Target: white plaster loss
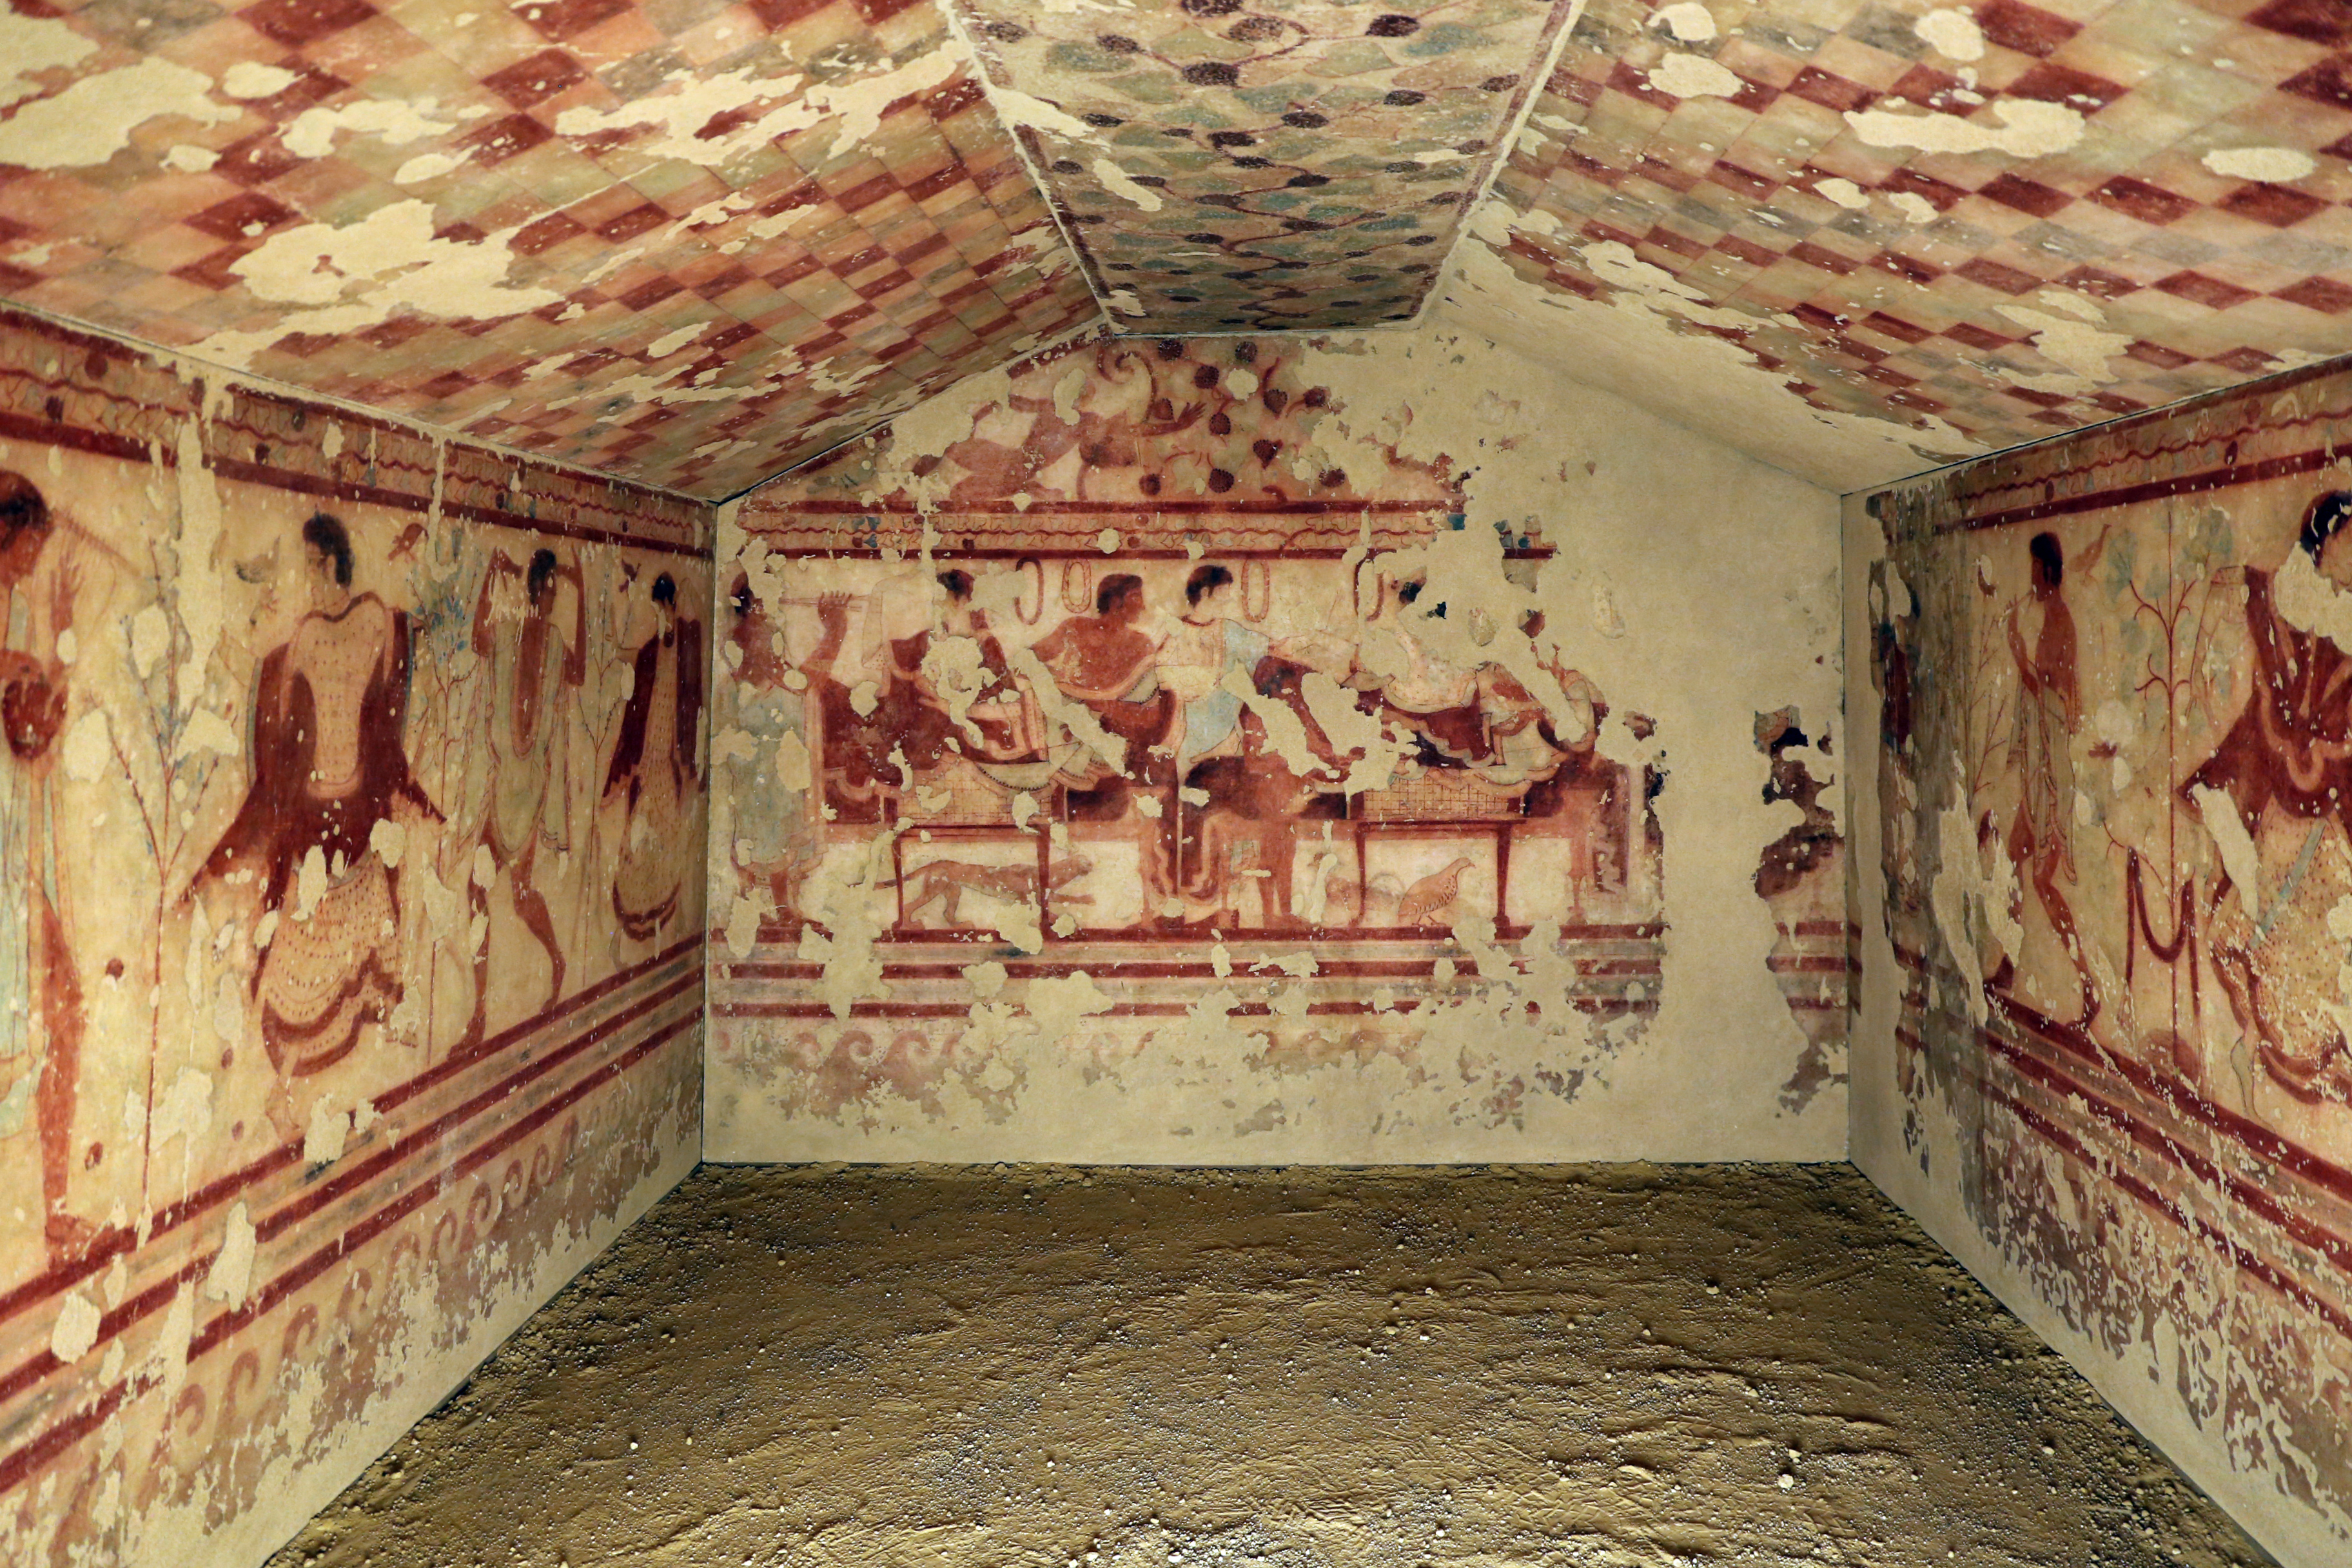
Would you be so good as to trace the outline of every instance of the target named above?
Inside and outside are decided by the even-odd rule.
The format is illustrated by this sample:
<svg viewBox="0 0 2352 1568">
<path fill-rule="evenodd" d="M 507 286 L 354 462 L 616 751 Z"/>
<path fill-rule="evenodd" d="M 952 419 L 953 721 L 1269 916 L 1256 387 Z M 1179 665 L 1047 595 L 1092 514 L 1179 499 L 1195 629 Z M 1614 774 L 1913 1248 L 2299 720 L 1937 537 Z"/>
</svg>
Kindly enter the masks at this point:
<svg viewBox="0 0 2352 1568">
<path fill-rule="evenodd" d="M 1938 8 L 1918 17 L 1912 26 L 1916 36 L 1943 56 L 1955 61 L 1970 62 L 1981 59 L 1986 52 L 1986 39 L 1975 17 L 1969 10 L 1958 8 Z"/>
<path fill-rule="evenodd" d="M 653 131 L 657 134 L 630 142 L 630 151 L 648 159 L 672 159 L 718 168 L 782 136 L 811 130 L 830 118 L 839 122 L 827 156 L 868 139 L 878 130 L 882 114 L 892 102 L 943 84 L 963 65 L 961 51 L 942 47 L 897 68 L 840 81 L 813 81 L 797 72 L 767 76 L 758 65 L 706 76 L 681 68 L 659 90 L 609 110 L 582 105 L 559 113 L 555 128 L 566 135 L 584 136 L 616 131 Z M 764 111 L 744 117 L 743 110 L 764 107 Z M 713 124 L 726 124 L 727 130 L 711 134 Z"/>
<path fill-rule="evenodd" d="M 1108 156 L 1097 156 L 1092 165 L 1095 175 L 1108 190 L 1147 212 L 1158 212 L 1164 204 L 1160 193 L 1131 179 L 1117 163 Z"/>
<path fill-rule="evenodd" d="M 0 79 L 0 107 L 17 102 L 40 91 L 39 77 L 50 71 L 73 67 L 96 50 L 97 45 L 60 19 L 31 16 L 12 9 L 0 11 L 0 67 L 9 73 Z"/>
<path fill-rule="evenodd" d="M 1965 118 L 1939 112 L 1911 113 L 1878 109 L 1846 111 L 1843 117 L 1862 142 L 1876 147 L 1910 147 L 1932 153 L 1958 153 L 1998 152 L 2019 157 L 2041 157 L 2068 152 L 2081 140 L 2086 124 L 2082 112 L 2066 105 L 2012 98 L 1987 109 L 1980 117 Z"/>
<path fill-rule="evenodd" d="M 2064 367 L 2062 374 L 2026 374 L 2008 371 L 2006 380 L 2033 390 L 2081 396 L 2119 378 L 2109 362 L 2135 341 L 2131 332 L 2104 331 L 2073 313 L 2063 316 L 2025 306 L 2002 305 L 2001 313 L 2029 330 L 2029 341 L 2042 356 Z"/>
<path fill-rule="evenodd" d="M 131 144 L 132 131 L 156 119 L 191 120 L 208 124 L 235 121 L 242 111 L 212 100 L 213 79 L 188 68 L 152 56 L 134 64 L 79 79 L 57 95 L 26 104 L 0 125 L 0 163 L 36 169 L 82 167 L 104 163 Z"/>
<path fill-rule="evenodd" d="M 1870 203 L 1870 196 L 1852 181 L 1842 177 L 1832 177 L 1817 182 L 1813 187 L 1816 193 L 1841 207 L 1853 212 L 1866 209 Z"/>
<path fill-rule="evenodd" d="M 438 114 L 430 100 L 415 104 L 404 100 L 365 99 L 333 108 L 320 106 L 304 110 L 287 129 L 280 139 L 288 151 L 305 158 L 323 157 L 332 152 L 338 136 L 371 135 L 389 145 L 402 145 L 451 130 L 457 121 Z"/>
<path fill-rule="evenodd" d="M 164 165 L 175 171 L 184 173 L 201 173 L 210 169 L 218 162 L 219 154 L 207 148 L 189 143 L 179 143 L 170 148 L 161 160 Z"/>
<path fill-rule="evenodd" d="M 1731 98 L 1738 95 L 1744 85 L 1740 78 L 1729 68 L 1706 57 L 1695 54 L 1669 53 L 1649 72 L 1648 80 L 1654 89 L 1677 98 L 1711 97 Z"/>
<path fill-rule="evenodd" d="M 434 209 L 414 198 L 378 208 L 349 226 L 312 222 L 279 232 L 231 265 L 254 295 L 262 300 L 313 307 L 287 313 L 268 328 L 219 331 L 194 347 L 194 353 L 234 364 L 247 363 L 254 354 L 294 332 L 341 334 L 380 323 L 403 309 L 445 319 L 498 319 L 556 303 L 562 296 L 543 288 L 508 286 L 512 227 L 475 241 L 436 237 Z"/>
<path fill-rule="evenodd" d="M 1650 25 L 1665 28 L 1675 39 L 1685 43 L 1706 42 L 1717 37 L 1717 27 L 1714 14 L 1699 0 L 1678 0 L 1654 12 Z"/>
<path fill-rule="evenodd" d="M 1578 242 L 1549 211 L 1516 212 L 1505 202 L 1492 198 L 1477 210 L 1435 311 L 1436 319 L 1477 331 L 1536 361 L 1567 367 L 1573 375 L 1814 482 L 1842 491 L 1912 474 L 1949 458 L 1981 451 L 1981 446 L 1937 419 L 1912 426 L 1884 418 L 1812 409 L 1786 391 L 1786 375 L 1765 370 L 1736 344 L 1717 336 L 1675 330 L 1676 322 L 1739 328 L 1753 318 L 1707 304 L 1697 291 L 1619 246 Z M 1617 289 L 1608 299 L 1591 300 L 1524 284 L 1498 253 L 1516 235 L 1559 251 L 1573 251 Z"/>
<path fill-rule="evenodd" d="M 1907 222 L 1916 225 L 1924 225 L 1934 221 L 1940 215 L 1934 204 L 1924 196 L 1913 192 L 1904 192 L 1889 195 L 1886 199 Z"/>
<path fill-rule="evenodd" d="M 52 1330 L 47 1349 L 60 1363 L 70 1363 L 78 1361 L 95 1345 L 102 1316 L 98 1305 L 78 1290 L 63 1296 Z"/>
<path fill-rule="evenodd" d="M 244 100 L 266 99 L 276 95 L 300 79 L 295 72 L 255 60 L 239 60 L 229 67 L 220 79 L 221 90 L 229 97 Z"/>
<path fill-rule="evenodd" d="M 393 176 L 394 184 L 404 185 L 419 183 L 450 174 L 467 163 L 465 156 L 437 152 L 432 152 L 415 156 L 403 163 Z"/>
<path fill-rule="evenodd" d="M 244 1202 L 239 1200 L 225 1220 L 220 1245 L 203 1283 L 205 1295 L 234 1307 L 243 1304 L 250 1294 L 257 1247 L 257 1234 Z"/>
<path fill-rule="evenodd" d="M 2317 170 L 2317 162 L 2310 153 L 2298 149 L 2273 146 L 2215 149 L 2203 154 L 2200 162 L 2209 172 L 2228 177 L 2265 183 L 2286 184 L 2307 177 Z"/>
</svg>

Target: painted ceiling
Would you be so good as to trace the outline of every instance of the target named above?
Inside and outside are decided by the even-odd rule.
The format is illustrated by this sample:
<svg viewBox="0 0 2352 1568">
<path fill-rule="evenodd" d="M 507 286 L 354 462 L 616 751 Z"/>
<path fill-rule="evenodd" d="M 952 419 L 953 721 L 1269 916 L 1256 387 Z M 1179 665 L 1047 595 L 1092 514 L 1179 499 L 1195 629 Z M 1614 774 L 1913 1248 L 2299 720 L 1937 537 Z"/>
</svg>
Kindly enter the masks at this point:
<svg viewBox="0 0 2352 1568">
<path fill-rule="evenodd" d="M 1004 118 L 1014 123 L 1096 289 L 1128 331 L 1179 334 L 1353 328 L 1411 321 L 1438 275 L 1458 228 L 1500 159 L 1573 0 L 1381 0 L 1380 5 L 1307 0 L 1197 0 L 1133 6 L 1053 0 L 957 0 Z"/>
<path fill-rule="evenodd" d="M 190 354 L 515 447 L 707 497 L 740 490 L 937 389 L 1097 317 L 1097 308 L 936 7 L 888 0 L 13 0 L 0 27 L 0 290 L 11 299 Z"/>
<path fill-rule="evenodd" d="M 2027 441 L 2352 350 L 2352 5 L 2344 0 L 2137 0 L 1935 6 L 1846 0 L 1708 0 L 1653 8 L 1639 0 L 1591 0 L 1496 186 L 1496 218 L 1481 228 L 1514 275 L 1558 305 L 1586 301 L 1644 314 L 1669 331 L 1735 343 L 1753 369 L 1820 412 L 1907 424 L 1942 452 Z"/>
<path fill-rule="evenodd" d="M 1407 318 L 1475 329 L 1822 483 L 1846 489 L 2352 350 L 2352 0 L 9 0 L 0 14 L 0 296 L 187 354 L 542 456 L 706 497 L 730 495 L 885 420 L 929 393 L 1093 324 L 1139 335 L 1392 326 Z"/>
</svg>

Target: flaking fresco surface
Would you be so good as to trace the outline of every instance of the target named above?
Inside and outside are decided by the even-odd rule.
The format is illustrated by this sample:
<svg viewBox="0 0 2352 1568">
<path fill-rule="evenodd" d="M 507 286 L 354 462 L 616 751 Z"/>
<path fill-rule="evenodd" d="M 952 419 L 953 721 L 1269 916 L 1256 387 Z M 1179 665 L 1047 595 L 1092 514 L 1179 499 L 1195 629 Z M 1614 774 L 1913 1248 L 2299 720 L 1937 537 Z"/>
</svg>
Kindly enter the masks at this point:
<svg viewBox="0 0 2352 1568">
<path fill-rule="evenodd" d="M 698 1147 L 701 880 L 679 843 L 699 843 L 709 514 L 699 504 L 230 385 L 102 340 L 12 316 L 0 323 L 0 1554 L 11 1562 L 233 1563 L 257 1561 L 692 1161 Z"/>
<path fill-rule="evenodd" d="M 227 5 L 23 6 L 1 13 L 0 291 L 13 300 L 519 449 L 715 499 L 741 489 L 938 388 L 1095 318 L 1097 307 L 935 5 L 773 0 L 665 6 L 617 0 L 371 5 L 365 0 L 240 0 Z"/>
<path fill-rule="evenodd" d="M 1382 8 L 1275 0 L 1199 0 L 1103 8 L 1019 0 L 959 0 L 956 9 L 999 90 L 1002 115 L 1027 142 L 1034 167 L 1113 317 L 1136 331 L 1212 332 L 1349 328 L 1412 319 L 1430 288 L 1465 214 L 1489 177 L 1577 0 L 1526 5 L 1475 0 L 1420 0 Z"/>
<path fill-rule="evenodd" d="M 1856 1153 L 1901 1198 L 1956 1227 L 1963 1255 L 2031 1304 L 2126 1411 L 2289 1563 L 2337 1562 L 2352 1531 L 2352 1296 L 2346 1272 L 2352 1169 L 2346 952 L 2352 915 L 2346 701 L 2352 459 L 2338 456 L 2352 412 L 2352 375 L 2311 372 L 2226 395 L 2180 412 L 2021 451 L 1873 498 L 1878 559 L 1851 558 L 1871 658 L 1853 701 L 1880 729 L 1874 779 L 1857 807 L 1874 816 L 1877 852 L 1863 884 L 1872 959 L 1861 1027 L 1874 1043 L 1857 1115 Z"/>
<path fill-rule="evenodd" d="M 1589 1121 L 1654 1038 L 1683 940 L 1692 1007 L 1718 984 L 1739 1030 L 1733 1121 L 1622 1128 L 1626 1146 L 1811 1140 L 1842 1085 L 1845 932 L 1837 769 L 1824 498 L 1724 454 L 1699 483 L 1756 477 L 1784 555 L 1748 588 L 1709 577 L 1703 593 L 1750 617 L 1772 650 L 1726 676 L 1723 711 L 1687 719 L 1642 681 L 1633 593 L 1685 637 L 1694 599 L 1616 579 L 1638 531 L 1601 510 L 1650 476 L 1538 373 L 1527 396 L 1507 398 L 1475 366 L 1499 351 L 1469 342 L 1097 339 L 974 384 L 722 513 L 714 724 L 712 1157 L 944 1157 L 1310 1158 L 1542 1146 Z M 1681 848 L 1659 807 L 1680 788 L 1692 816 Z M 1670 892 L 1681 864 L 1691 912 L 1685 940 Z"/>
<path fill-rule="evenodd" d="M 1948 454 L 2032 440 L 2352 350 L 2351 79 L 2345 69 L 2352 12 L 2335 3 L 2209 4 L 2168 0 L 2051 5 L 1843 0 L 1832 4 L 1591 0 L 1500 175 L 1479 233 L 1502 268 L 1486 279 L 1490 296 L 1510 300 L 1513 279 L 1569 307 L 1565 344 L 1622 310 L 1657 333 L 1716 338 L 1737 348 L 1727 367 L 1828 415 L 1892 421 Z M 1850 485 L 1896 477 L 1885 467 L 1845 476 Z"/>
</svg>

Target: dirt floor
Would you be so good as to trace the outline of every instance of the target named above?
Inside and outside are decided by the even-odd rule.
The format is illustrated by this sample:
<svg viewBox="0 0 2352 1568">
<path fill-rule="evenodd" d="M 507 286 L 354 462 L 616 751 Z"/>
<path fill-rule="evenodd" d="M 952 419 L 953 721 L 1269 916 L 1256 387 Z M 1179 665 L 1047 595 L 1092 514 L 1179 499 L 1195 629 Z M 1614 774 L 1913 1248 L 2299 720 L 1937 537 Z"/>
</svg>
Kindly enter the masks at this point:
<svg viewBox="0 0 2352 1568">
<path fill-rule="evenodd" d="M 703 1168 L 627 1234 L 277 1557 L 273 1568 L 460 1568 L 464 1565 L 1045 1565 L 1048 1568 L 1407 1568 L 1411 1565 L 2048 1564 L 2059 1568 L 2263 1563 L 2270 1560 L 1851 1167 L 1599 1167 L 1396 1172 Z"/>
</svg>

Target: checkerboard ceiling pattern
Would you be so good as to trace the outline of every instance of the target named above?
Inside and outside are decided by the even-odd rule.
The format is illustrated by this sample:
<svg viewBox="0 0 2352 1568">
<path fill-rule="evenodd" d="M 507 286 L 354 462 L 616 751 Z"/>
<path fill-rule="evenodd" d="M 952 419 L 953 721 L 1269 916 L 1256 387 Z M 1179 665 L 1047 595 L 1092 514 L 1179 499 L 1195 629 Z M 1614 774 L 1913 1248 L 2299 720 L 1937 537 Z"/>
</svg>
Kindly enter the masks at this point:
<svg viewBox="0 0 2352 1568">
<path fill-rule="evenodd" d="M 1676 328 L 1734 340 L 1815 407 L 1950 426 L 1990 446 L 2027 440 L 2352 349 L 2352 4 L 2345 0 L 1998 0 L 1936 11 L 1919 0 L 1708 0 L 1654 9 L 1642 0 L 1591 0 L 1495 189 L 1517 216 L 1506 258 L 1521 276 L 1590 299 L 1634 290 L 1685 319 Z"/>
<path fill-rule="evenodd" d="M 531 452 L 710 498 L 737 491 L 952 382 L 1096 317 L 1096 304 L 937 8 L 920 0 L 16 0 L 0 41 L 0 293 L 31 305 Z"/>
<path fill-rule="evenodd" d="M 1018 128 L 1101 297 L 1127 331 L 1178 332 L 1342 329 L 1409 320 L 1419 307 L 1475 195 L 1482 189 L 1572 5 L 1571 0 L 1381 0 L 1379 5 L 1333 5 L 1325 0 L 1158 0 L 1116 8 L 1051 0 L 954 0 L 995 89 L 1012 89 L 1005 117 L 1022 122 L 1024 104 L 1045 106 Z"/>
</svg>

